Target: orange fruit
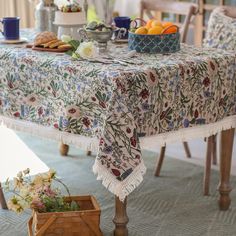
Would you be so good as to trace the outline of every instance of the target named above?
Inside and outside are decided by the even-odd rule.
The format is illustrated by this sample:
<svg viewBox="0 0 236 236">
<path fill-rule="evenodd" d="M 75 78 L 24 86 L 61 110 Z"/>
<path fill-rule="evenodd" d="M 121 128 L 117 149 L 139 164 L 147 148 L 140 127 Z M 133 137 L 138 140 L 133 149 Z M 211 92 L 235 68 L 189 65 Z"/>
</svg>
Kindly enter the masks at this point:
<svg viewBox="0 0 236 236">
<path fill-rule="evenodd" d="M 135 34 L 147 34 L 148 33 L 148 29 L 147 28 L 142 26 L 143 27 L 138 27 L 140 28 L 136 29 Z"/>
<path fill-rule="evenodd" d="M 162 26 L 163 24 L 163 28 L 166 28 L 174 24 L 171 22 L 163 22 Z"/>
<path fill-rule="evenodd" d="M 163 27 L 159 26 L 154 26 L 156 27 L 153 27 L 148 30 L 148 34 L 161 34 L 163 30 Z"/>
<path fill-rule="evenodd" d="M 158 26 L 163 27 L 161 22 L 156 20 L 153 20 L 151 24 L 151 27 L 155 27 Z"/>
<path fill-rule="evenodd" d="M 178 31 L 176 26 L 174 25 L 170 26 L 168 27 L 170 28 L 167 27 L 164 29 L 163 34 L 172 34 L 177 32 Z"/>
<path fill-rule="evenodd" d="M 152 19 L 148 20 L 146 24 L 146 28 L 149 29 L 153 26 L 151 26 L 152 24 L 152 22 L 156 19 Z"/>
</svg>

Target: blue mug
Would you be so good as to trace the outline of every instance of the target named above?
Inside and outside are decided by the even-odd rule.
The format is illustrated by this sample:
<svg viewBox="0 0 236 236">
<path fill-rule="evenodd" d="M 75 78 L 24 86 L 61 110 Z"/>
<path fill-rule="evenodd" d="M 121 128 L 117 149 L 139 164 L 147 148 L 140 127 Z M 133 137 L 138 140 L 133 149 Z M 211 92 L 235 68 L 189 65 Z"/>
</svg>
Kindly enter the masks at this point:
<svg viewBox="0 0 236 236">
<path fill-rule="evenodd" d="M 3 35 L 6 40 L 16 40 L 20 38 L 20 31 L 19 33 L 20 25 L 19 27 L 20 18 L 18 17 L 5 17 L 0 20 L 0 21 L 3 25 L 3 30 L 0 30 L 0 31 Z"/>
<path fill-rule="evenodd" d="M 124 39 L 128 39 L 128 32 L 130 28 L 131 20 L 129 17 L 121 16 L 123 17 L 115 17 L 114 20 L 116 27 L 121 28 L 125 28 L 126 30 L 126 32 L 118 38 Z"/>
</svg>

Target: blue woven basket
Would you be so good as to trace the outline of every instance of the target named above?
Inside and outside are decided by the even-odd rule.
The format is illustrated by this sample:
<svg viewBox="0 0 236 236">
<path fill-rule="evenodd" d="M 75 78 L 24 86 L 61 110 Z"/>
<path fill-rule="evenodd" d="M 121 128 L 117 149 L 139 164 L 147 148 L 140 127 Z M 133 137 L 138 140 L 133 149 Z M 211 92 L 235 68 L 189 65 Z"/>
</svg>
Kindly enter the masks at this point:
<svg viewBox="0 0 236 236">
<path fill-rule="evenodd" d="M 129 31 L 128 46 L 130 50 L 135 50 L 140 53 L 172 53 L 176 52 L 180 50 L 180 36 L 179 32 L 170 34 L 152 35 L 147 35 L 137 34 L 130 32 Z"/>
</svg>

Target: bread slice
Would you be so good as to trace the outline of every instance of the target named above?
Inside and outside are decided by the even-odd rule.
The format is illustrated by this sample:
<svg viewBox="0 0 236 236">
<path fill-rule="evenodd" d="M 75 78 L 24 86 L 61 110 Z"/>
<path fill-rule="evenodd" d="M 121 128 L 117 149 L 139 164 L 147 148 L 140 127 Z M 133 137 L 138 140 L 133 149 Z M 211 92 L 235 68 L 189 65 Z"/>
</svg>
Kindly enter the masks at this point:
<svg viewBox="0 0 236 236">
<path fill-rule="evenodd" d="M 44 48 L 48 48 L 49 46 L 50 45 L 54 43 L 60 41 L 57 39 L 50 41 L 49 42 L 42 45 Z"/>
<path fill-rule="evenodd" d="M 68 49 L 68 50 L 72 48 L 73 47 L 69 44 L 66 44 L 58 46 L 58 49 Z"/>
<path fill-rule="evenodd" d="M 63 42 L 60 40 L 58 40 L 58 41 L 50 44 L 49 47 L 49 48 L 54 49 L 52 48 L 56 48 L 60 46 L 65 44 L 65 42 Z"/>
<path fill-rule="evenodd" d="M 53 40 L 56 40 L 57 38 L 56 34 L 52 32 L 45 31 L 43 32 L 38 34 L 35 39 L 34 42 L 34 46 L 36 46 L 47 43 Z"/>
</svg>

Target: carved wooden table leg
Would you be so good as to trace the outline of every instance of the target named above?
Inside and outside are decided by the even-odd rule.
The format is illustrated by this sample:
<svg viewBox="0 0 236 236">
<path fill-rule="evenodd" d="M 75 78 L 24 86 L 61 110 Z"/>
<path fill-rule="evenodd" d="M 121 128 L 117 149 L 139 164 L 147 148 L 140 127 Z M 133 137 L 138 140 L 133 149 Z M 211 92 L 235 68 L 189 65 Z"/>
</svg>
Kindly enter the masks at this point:
<svg viewBox="0 0 236 236">
<path fill-rule="evenodd" d="M 92 152 L 91 151 L 87 151 L 87 156 L 91 156 L 92 154 Z"/>
<path fill-rule="evenodd" d="M 217 135 L 213 135 L 212 146 L 212 163 L 213 165 L 217 165 Z"/>
<path fill-rule="evenodd" d="M 206 158 L 204 174 L 204 183 L 203 192 L 205 196 L 207 196 L 209 195 L 210 181 L 211 169 L 212 153 L 212 146 L 213 136 L 211 136 L 207 138 L 207 147 Z"/>
<path fill-rule="evenodd" d="M 230 181 L 230 177 L 231 163 L 233 146 L 234 134 L 234 129 L 230 129 L 221 132 L 220 151 L 220 181 L 218 189 L 220 193 L 219 204 L 220 211 L 221 210 L 228 210 L 229 206 L 230 206 L 231 200 L 229 195 L 232 189 L 231 190 Z"/>
<path fill-rule="evenodd" d="M 158 161 L 157 168 L 156 166 L 155 176 L 158 176 L 156 177 L 160 176 L 160 172 L 162 167 L 163 161 L 165 157 L 166 146 L 162 146 L 164 147 L 161 147 L 160 155 Z"/>
<path fill-rule="evenodd" d="M 187 158 L 191 158 L 191 154 L 190 149 L 188 144 L 189 143 L 185 141 L 184 143 L 183 141 L 183 144 L 186 155 Z"/>
<path fill-rule="evenodd" d="M 1 183 L 0 184 L 0 204 L 2 209 L 8 209 L 5 198 L 4 194 L 2 190 Z"/>
<path fill-rule="evenodd" d="M 63 156 L 67 156 L 68 154 L 69 149 L 69 145 L 62 143 L 60 145 L 60 149 L 59 150 L 61 155 Z"/>
<path fill-rule="evenodd" d="M 124 202 L 124 203 L 120 201 L 118 197 L 115 197 L 115 216 L 113 220 L 113 221 L 115 225 L 114 236 L 128 236 L 128 233 L 127 224 L 129 220 L 127 214 L 126 210 L 127 202 L 127 197 Z"/>
</svg>

